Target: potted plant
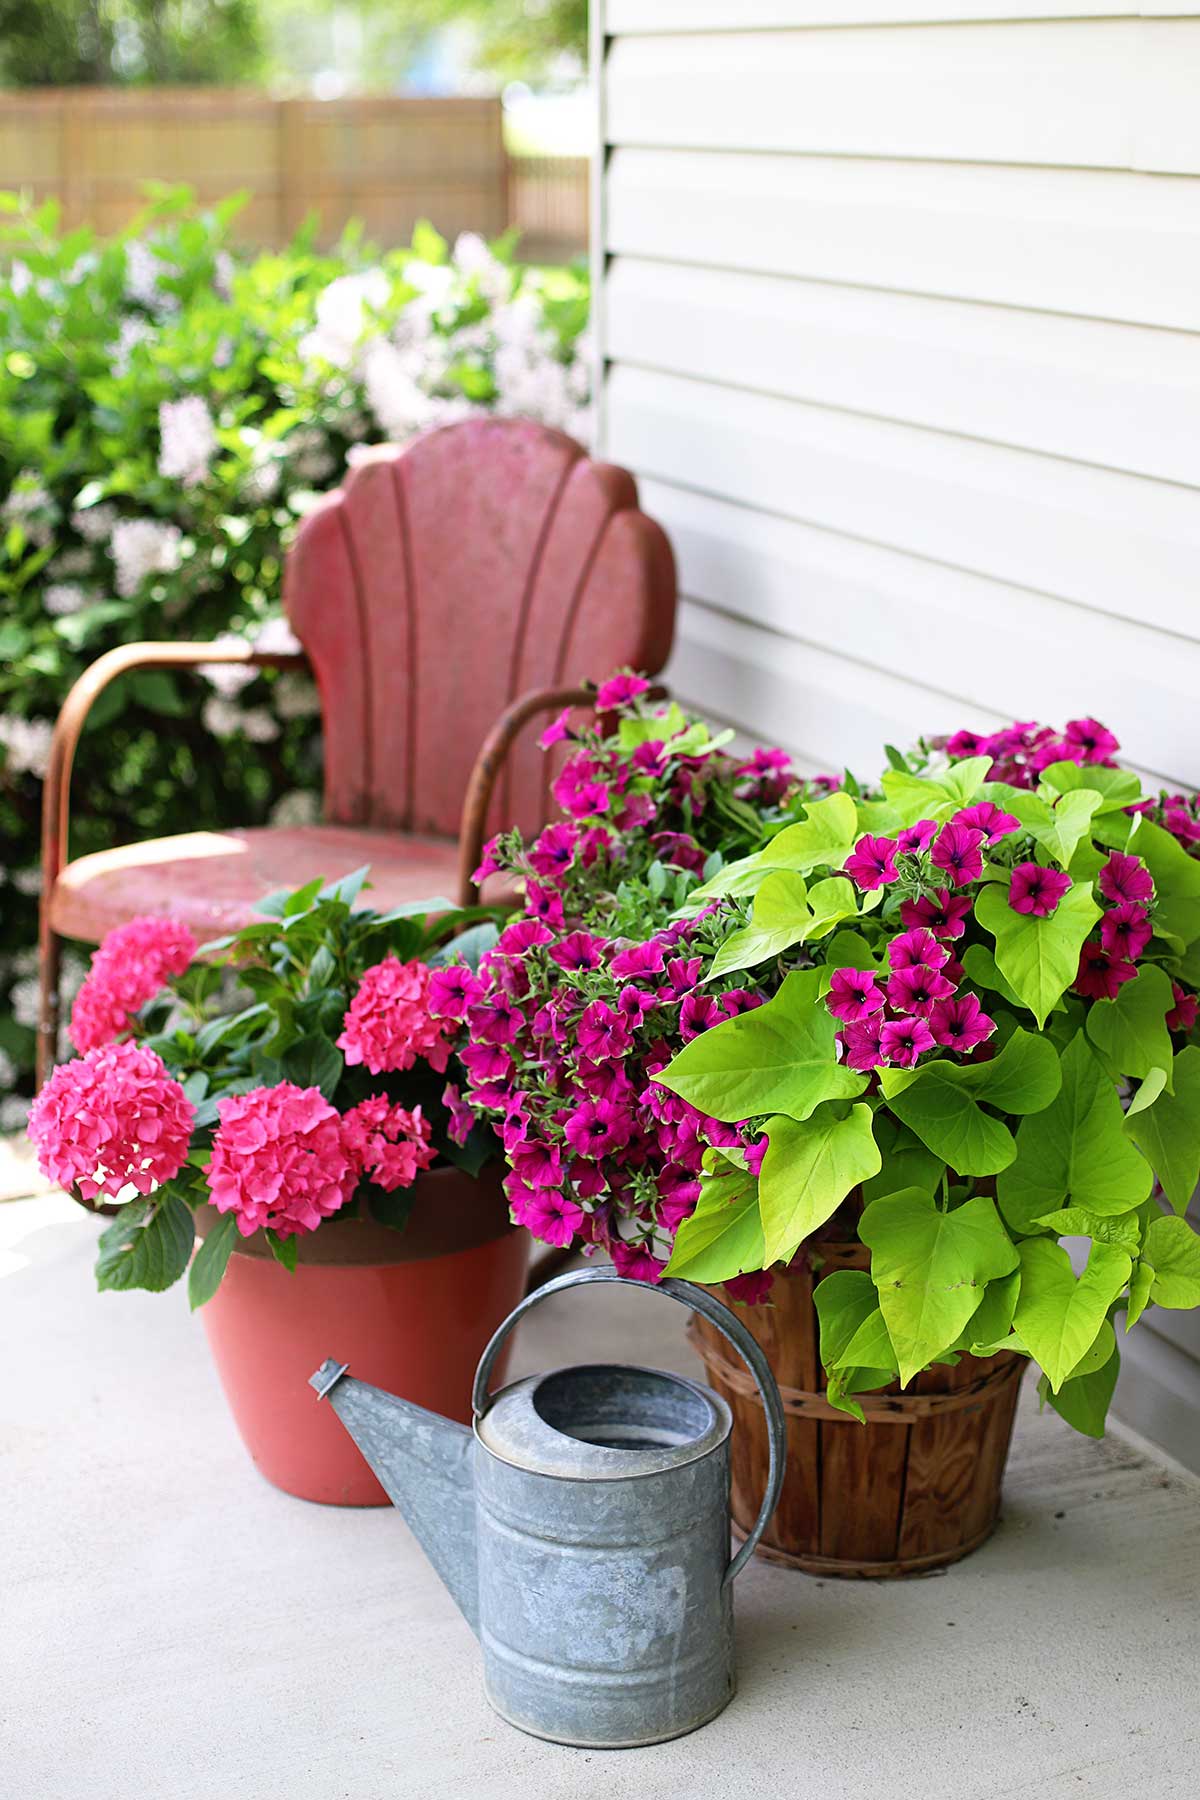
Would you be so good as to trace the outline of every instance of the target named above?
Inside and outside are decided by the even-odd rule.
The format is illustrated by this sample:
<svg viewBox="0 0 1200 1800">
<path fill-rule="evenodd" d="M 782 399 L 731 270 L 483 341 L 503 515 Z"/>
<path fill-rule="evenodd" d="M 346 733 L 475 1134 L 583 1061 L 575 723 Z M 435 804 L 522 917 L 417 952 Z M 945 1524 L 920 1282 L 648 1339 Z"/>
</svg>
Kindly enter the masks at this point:
<svg viewBox="0 0 1200 1800">
<path fill-rule="evenodd" d="M 771 1355 L 792 1417 L 788 1480 L 769 1542 L 784 1560 L 836 1573 L 897 1574 L 953 1560 L 992 1529 L 1022 1367 L 1037 1362 L 1041 1395 L 1079 1430 L 1100 1434 L 1119 1366 L 1115 1319 L 1128 1331 L 1147 1307 L 1200 1304 L 1200 1243 L 1183 1215 L 1200 1173 L 1200 1044 L 1193 1042 L 1200 982 L 1200 829 L 1194 800 L 1143 797 L 1136 777 L 1112 763 L 1117 740 L 1089 719 L 1058 732 L 1027 726 L 895 752 L 878 786 L 822 794 L 786 785 L 759 813 L 758 847 L 741 857 L 719 844 L 706 855 L 703 878 L 625 837 L 617 852 L 633 879 L 589 872 L 583 847 L 638 783 L 636 756 L 653 728 L 634 702 L 617 741 L 576 751 L 559 788 L 577 811 L 556 872 L 546 843 L 501 846 L 507 863 L 534 871 L 534 917 L 509 927 L 508 965 L 462 981 L 471 1102 L 500 1125 L 514 1214 L 551 1242 L 606 1246 L 624 1273 L 726 1284 Z M 732 1510 L 745 1525 L 760 1476 L 757 1409 L 704 1331 L 698 1347 L 740 1422 Z"/>
<path fill-rule="evenodd" d="M 312 1405 L 306 1377 L 331 1352 L 354 1364 L 355 1373 L 441 1413 L 465 1418 L 474 1364 L 491 1333 L 521 1296 L 526 1276 L 527 1238 L 507 1218 L 491 1134 L 457 1106 L 457 1059 L 430 1004 L 449 956 L 469 957 L 497 935 L 480 910 L 456 913 L 439 900 L 384 915 L 356 906 L 366 870 L 327 887 L 318 882 L 262 901 L 262 920 L 199 951 L 188 931 L 167 918 L 138 918 L 107 937 L 75 1002 L 70 1033 L 83 1056 L 56 1069 L 36 1100 L 29 1128 L 45 1173 L 89 1202 L 116 1201 L 116 1218 L 100 1237 L 97 1277 L 101 1289 L 166 1289 L 188 1272 L 189 1299 L 202 1316 L 226 1396 L 249 1452 L 268 1480 L 301 1497 L 341 1504 L 384 1504 L 387 1498 L 337 1422 Z"/>
</svg>

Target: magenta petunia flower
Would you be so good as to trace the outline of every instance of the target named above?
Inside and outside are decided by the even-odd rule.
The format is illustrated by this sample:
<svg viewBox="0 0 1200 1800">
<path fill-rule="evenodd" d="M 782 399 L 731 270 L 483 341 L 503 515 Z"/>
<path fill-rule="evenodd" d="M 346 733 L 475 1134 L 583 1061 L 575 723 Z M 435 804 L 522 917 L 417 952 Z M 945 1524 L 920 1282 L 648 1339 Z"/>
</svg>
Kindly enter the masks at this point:
<svg viewBox="0 0 1200 1800">
<path fill-rule="evenodd" d="M 1120 748 L 1119 742 L 1112 732 L 1093 718 L 1068 721 L 1065 730 L 1065 740 L 1072 759 L 1087 764 L 1107 764 Z"/>
<path fill-rule="evenodd" d="M 1189 846 L 1200 842 L 1200 820 L 1191 813 L 1183 796 L 1175 797 L 1179 804 L 1168 803 L 1164 811 L 1162 821 L 1164 828 L 1180 842 Z"/>
<path fill-rule="evenodd" d="M 580 828 L 567 822 L 557 822 L 546 827 L 528 850 L 527 859 L 530 865 L 543 880 L 552 881 L 563 874 L 572 864 L 580 844 Z"/>
<path fill-rule="evenodd" d="M 665 831 L 651 835 L 651 845 L 658 859 L 665 864 L 696 873 L 702 873 L 706 858 L 705 852 L 688 833 Z"/>
<path fill-rule="evenodd" d="M 472 1043 L 462 1047 L 457 1053 L 473 1084 L 494 1083 L 507 1079 L 513 1068 L 512 1060 L 505 1050 L 498 1046 Z"/>
<path fill-rule="evenodd" d="M 984 832 L 951 822 L 943 826 L 931 851 L 931 861 L 946 874 L 952 884 L 962 885 L 980 878 L 983 871 L 981 847 L 984 841 Z"/>
<path fill-rule="evenodd" d="M 627 1143 L 632 1131 L 632 1120 L 628 1111 L 607 1101 L 587 1099 L 575 1106 L 564 1125 L 564 1137 L 575 1153 L 589 1160 L 604 1156 Z"/>
<path fill-rule="evenodd" d="M 915 900 L 902 901 L 900 908 L 901 921 L 910 928 L 925 927 L 937 938 L 956 939 L 964 934 L 966 917 L 971 913 L 972 903 L 970 896 L 954 896 L 945 888 L 936 891 L 933 896 L 922 896 Z"/>
<path fill-rule="evenodd" d="M 629 706 L 636 699 L 650 690 L 650 681 L 629 672 L 620 672 L 604 681 L 598 689 L 594 700 L 597 713 Z"/>
<path fill-rule="evenodd" d="M 838 969 L 833 972 L 826 1004 L 829 1013 L 835 1018 L 845 1022 L 857 1022 L 883 1009 L 885 998 L 873 972 L 848 967 Z"/>
<path fill-rule="evenodd" d="M 918 854 L 928 849 L 938 831 L 937 823 L 931 820 L 923 819 L 897 833 L 895 842 L 897 853 Z"/>
<path fill-rule="evenodd" d="M 664 1229 L 673 1233 L 695 1210 L 701 1190 L 700 1181 L 688 1170 L 672 1164 L 657 1179 L 658 1199 L 657 1222 Z"/>
<path fill-rule="evenodd" d="M 30 1113 L 28 1134 L 37 1151 L 39 1166 L 47 1178 L 89 1200 L 102 1194 L 117 1199 L 128 1184 L 144 1195 L 176 1176 L 188 1158 L 195 1109 L 156 1053 L 141 1045 L 127 1041 L 96 1046 L 81 1058 L 57 1066 L 36 1097 Z"/>
<path fill-rule="evenodd" d="M 1123 983 L 1136 977 L 1138 972 L 1134 962 L 1112 957 L 1099 942 L 1089 941 L 1082 946 L 1079 968 L 1074 984 L 1074 991 L 1085 998 L 1098 999 L 1114 999 Z"/>
<path fill-rule="evenodd" d="M 913 967 L 940 969 L 948 962 L 950 954 L 927 927 L 914 927 L 894 938 L 888 946 L 888 959 L 891 969 L 898 970 Z"/>
<path fill-rule="evenodd" d="M 537 1240 L 559 1247 L 566 1247 L 581 1230 L 586 1216 L 583 1207 L 575 1200 L 554 1189 L 525 1187 L 509 1178 L 505 1185 L 514 1222 L 526 1228 Z"/>
<path fill-rule="evenodd" d="M 991 802 L 980 802 L 956 812 L 952 822 L 973 830 L 982 831 L 989 845 L 1021 829 L 1020 821 Z"/>
<path fill-rule="evenodd" d="M 1154 932 L 1145 909 L 1128 903 L 1109 910 L 1101 920 L 1101 942 L 1106 952 L 1115 959 L 1137 960 L 1146 948 Z"/>
<path fill-rule="evenodd" d="M 629 760 L 632 767 L 640 775 L 656 777 L 663 773 L 667 760 L 666 746 L 661 739 L 653 739 L 638 745 L 632 753 Z"/>
<path fill-rule="evenodd" d="M 551 1188 L 561 1186 L 565 1175 L 558 1146 L 535 1139 L 517 1142 L 508 1156 L 512 1169 L 523 1184 L 530 1188 Z"/>
<path fill-rule="evenodd" d="M 1172 993 L 1175 1004 L 1165 1017 L 1165 1022 L 1169 1031 L 1191 1032 L 1196 1024 L 1198 1007 L 1197 996 L 1188 993 L 1178 982 L 1172 982 Z"/>
<path fill-rule="evenodd" d="M 588 1061 L 599 1063 L 613 1057 L 620 1057 L 628 1050 L 631 1040 L 629 1021 L 605 1002 L 598 1000 L 588 1005 L 578 1021 L 575 1034 L 579 1050 Z"/>
<path fill-rule="evenodd" d="M 1149 905 L 1154 898 L 1154 886 L 1149 871 L 1139 857 L 1114 851 L 1098 876 L 1098 886 L 1104 897 L 1115 904 Z"/>
<path fill-rule="evenodd" d="M 899 876 L 895 864 L 896 842 L 892 839 L 880 836 L 864 835 L 857 842 L 851 855 L 844 864 L 844 871 L 863 891 L 872 891 L 897 880 Z"/>
<path fill-rule="evenodd" d="M 213 1203 L 220 1212 L 233 1212 L 238 1232 L 247 1237 L 264 1227 L 284 1237 L 312 1231 L 351 1199 L 360 1177 L 361 1120 L 348 1126 L 316 1087 L 301 1088 L 288 1081 L 218 1101 L 219 1122 L 206 1179 Z"/>
<path fill-rule="evenodd" d="M 742 1304 L 755 1305 L 763 1304 L 768 1300 L 774 1281 L 774 1275 L 768 1271 L 758 1271 L 736 1275 L 723 1282 L 724 1292 L 734 1301 Z"/>
<path fill-rule="evenodd" d="M 1012 870 L 1008 893 L 1008 903 L 1012 910 L 1022 915 L 1044 918 L 1051 916 L 1072 886 L 1071 878 L 1064 872 L 1028 861 L 1016 865 Z"/>
<path fill-rule="evenodd" d="M 502 931 L 494 947 L 483 960 L 485 965 L 493 967 L 495 957 L 523 957 L 529 949 L 553 942 L 554 933 L 539 920 L 528 918 L 518 918 Z"/>
<path fill-rule="evenodd" d="M 585 819 L 608 811 L 611 797 L 608 787 L 596 777 L 591 759 L 586 757 L 574 757 L 563 769 L 552 784 L 552 794 L 561 810 L 572 818 Z"/>
<path fill-rule="evenodd" d="M 539 737 L 538 744 L 542 750 L 548 750 L 556 744 L 571 736 L 569 725 L 571 707 L 563 709 Z"/>
<path fill-rule="evenodd" d="M 562 898 L 555 888 L 527 879 L 525 886 L 525 910 L 532 917 L 536 918 L 552 930 L 556 931 L 565 928 L 565 918 Z"/>
<path fill-rule="evenodd" d="M 448 1083 L 443 1090 L 442 1102 L 449 1116 L 447 1131 L 450 1140 L 460 1147 L 466 1143 L 475 1122 L 475 1116 L 472 1108 L 462 1100 L 459 1087 L 453 1083 Z"/>
<path fill-rule="evenodd" d="M 344 1028 L 336 1041 L 349 1067 L 363 1065 L 373 1074 L 408 1070 L 421 1058 L 439 1073 L 445 1071 L 449 1055 L 445 1020 L 433 1017 L 428 1000 L 432 971 L 420 961 L 402 963 L 391 954 L 384 961 L 366 970 L 344 1019 Z"/>
<path fill-rule="evenodd" d="M 668 1003 L 681 999 L 698 984 L 704 961 L 700 956 L 667 958 L 665 970 L 666 981 L 657 991 L 656 997 L 659 1001 Z"/>
<path fill-rule="evenodd" d="M 979 1000 L 972 993 L 937 1002 L 929 1017 L 929 1026 L 938 1045 L 963 1053 L 969 1052 L 992 1035 L 996 1028 L 995 1022 L 981 1010 Z"/>
<path fill-rule="evenodd" d="M 618 952 L 610 962 L 609 971 L 615 979 L 627 980 L 662 972 L 666 963 L 663 945 L 655 937 L 642 943 L 634 944 Z"/>
<path fill-rule="evenodd" d="M 431 971 L 427 992 L 427 1004 L 432 1017 L 461 1022 L 466 1018 L 469 1008 L 479 1003 L 484 997 L 484 987 L 472 970 L 465 963 L 451 963 Z"/>
<path fill-rule="evenodd" d="M 892 1066 L 913 1067 L 920 1055 L 935 1046 L 935 1040 L 924 1019 L 914 1016 L 885 1023 L 882 1030 L 880 1047 L 884 1061 Z"/>
<path fill-rule="evenodd" d="M 511 1045 L 518 1039 L 525 1023 L 523 1014 L 512 1000 L 501 990 L 494 990 L 478 1004 L 471 1006 L 467 1015 L 467 1023 L 471 1038 L 475 1042 L 494 1045 Z"/>
<path fill-rule="evenodd" d="M 565 936 L 548 951 L 549 957 L 559 968 L 574 972 L 600 968 L 607 945 L 606 940 L 582 930 L 575 930 Z"/>
<path fill-rule="evenodd" d="M 615 1269 L 622 1278 L 656 1283 L 660 1281 L 665 1271 L 666 1264 L 655 1256 L 647 1243 L 632 1244 L 614 1236 L 611 1242 L 610 1252 Z"/>
<path fill-rule="evenodd" d="M 471 876 L 474 883 L 481 884 L 490 876 L 501 872 L 502 866 L 498 859 L 498 850 L 500 838 L 498 833 L 486 842 L 484 846 L 482 860 Z"/>
<path fill-rule="evenodd" d="M 716 1000 L 708 995 L 693 993 L 684 998 L 679 1012 L 679 1027 L 682 1040 L 686 1043 L 722 1022 L 724 1016 Z"/>
<path fill-rule="evenodd" d="M 762 1162 L 769 1147 L 769 1140 L 766 1134 L 762 1133 L 751 1143 L 745 1145 L 745 1159 L 748 1172 L 757 1179 L 761 1173 Z"/>
<path fill-rule="evenodd" d="M 978 734 L 967 730 L 960 730 L 952 735 L 947 741 L 945 747 L 947 755 L 955 759 L 969 758 L 984 753 L 991 753 L 987 747 L 987 741 Z"/>
<path fill-rule="evenodd" d="M 857 1072 L 866 1073 L 878 1067 L 884 1060 L 882 1048 L 883 1018 L 877 1014 L 857 1022 L 847 1024 L 841 1034 L 845 1062 L 847 1067 Z"/>
<path fill-rule="evenodd" d="M 725 1018 L 735 1017 L 755 1009 L 765 1004 L 766 996 L 748 989 L 732 989 L 718 997 L 718 1003 Z"/>
<path fill-rule="evenodd" d="M 954 993 L 954 987 L 940 971 L 919 965 L 899 969 L 891 975 L 887 983 L 887 996 L 890 1006 L 897 1011 L 927 1018 L 937 1002 L 947 999 Z"/>
</svg>

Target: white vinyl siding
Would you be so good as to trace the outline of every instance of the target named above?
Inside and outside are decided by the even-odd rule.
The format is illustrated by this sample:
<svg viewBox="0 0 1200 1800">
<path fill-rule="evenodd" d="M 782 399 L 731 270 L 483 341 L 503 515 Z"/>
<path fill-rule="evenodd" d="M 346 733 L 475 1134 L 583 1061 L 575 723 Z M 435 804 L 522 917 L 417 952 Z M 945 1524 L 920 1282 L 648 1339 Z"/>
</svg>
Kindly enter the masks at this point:
<svg viewBox="0 0 1200 1800">
<path fill-rule="evenodd" d="M 883 742 L 1031 716 L 1053 723 L 1093 711 L 1119 733 L 1129 761 L 1154 783 L 1200 783 L 1200 1 L 1012 0 L 601 0 L 596 28 L 601 146 L 596 187 L 602 451 L 638 474 L 646 507 L 670 532 L 680 563 L 679 643 L 668 676 L 680 697 L 755 739 L 783 743 L 806 769 L 877 769 Z M 1170 1319 L 1131 1338 L 1124 1386 L 1139 1419 L 1200 1465 L 1200 1340 Z M 1180 1399 L 1183 1369 L 1194 1375 L 1190 1406 Z"/>
</svg>

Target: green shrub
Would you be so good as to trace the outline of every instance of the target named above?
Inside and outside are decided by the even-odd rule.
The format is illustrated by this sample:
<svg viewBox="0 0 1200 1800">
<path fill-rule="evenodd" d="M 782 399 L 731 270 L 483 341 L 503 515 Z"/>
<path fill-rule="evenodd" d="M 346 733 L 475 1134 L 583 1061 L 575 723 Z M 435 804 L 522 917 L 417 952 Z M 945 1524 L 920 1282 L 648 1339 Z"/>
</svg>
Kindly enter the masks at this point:
<svg viewBox="0 0 1200 1800">
<path fill-rule="evenodd" d="M 452 251 L 430 226 L 418 226 L 411 249 L 379 255 L 350 231 L 334 254 L 317 253 L 307 232 L 280 253 L 239 254 L 233 238 L 236 198 L 202 214 L 178 191 L 163 194 L 122 238 L 101 244 L 86 230 L 61 235 L 54 206 L 34 210 L 3 194 L 0 228 L 13 260 L 0 285 L 0 824 L 5 847 L 0 902 L 0 1091 L 0 1129 L 20 1124 L 33 1061 L 40 790 L 54 717 L 74 678 L 107 647 L 140 638 L 288 637 L 279 607 L 282 558 L 292 531 L 316 494 L 336 484 L 358 448 L 484 409 L 524 414 L 585 434 L 588 369 L 577 346 L 588 308 L 584 277 L 570 270 L 547 276 L 514 264 L 511 244 L 463 236 Z M 143 836 L 316 816 L 321 762 L 315 691 L 306 678 L 214 669 L 210 678 L 156 671 L 130 675 L 107 690 L 93 711 L 73 783 L 73 856 Z"/>
</svg>

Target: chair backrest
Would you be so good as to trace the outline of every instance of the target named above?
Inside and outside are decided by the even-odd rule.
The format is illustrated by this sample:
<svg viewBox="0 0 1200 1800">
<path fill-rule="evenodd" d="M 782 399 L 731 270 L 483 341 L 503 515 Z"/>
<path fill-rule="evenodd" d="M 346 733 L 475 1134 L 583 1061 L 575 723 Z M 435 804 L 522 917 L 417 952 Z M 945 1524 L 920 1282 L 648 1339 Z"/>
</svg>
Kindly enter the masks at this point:
<svg viewBox="0 0 1200 1800">
<path fill-rule="evenodd" d="M 361 464 L 307 516 L 288 558 L 284 586 L 285 610 L 312 663 L 322 698 L 325 738 L 325 814 L 331 822 L 383 825 L 445 835 L 456 834 L 467 778 L 487 731 L 511 700 L 532 688 L 602 678 L 618 665 L 660 671 L 670 651 L 676 598 L 674 560 L 664 532 L 638 510 L 636 483 L 623 469 L 591 460 L 571 438 L 531 422 L 482 418 L 439 429 L 400 449 L 386 447 Z M 541 720 L 513 747 L 493 822 L 536 831 L 546 816 L 546 765 L 536 746 Z"/>
</svg>

